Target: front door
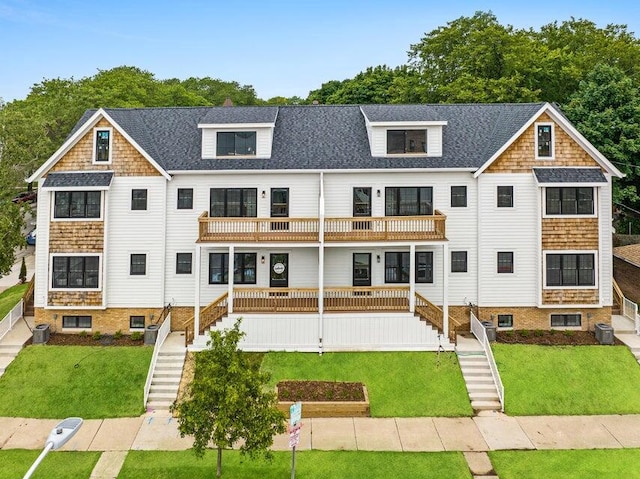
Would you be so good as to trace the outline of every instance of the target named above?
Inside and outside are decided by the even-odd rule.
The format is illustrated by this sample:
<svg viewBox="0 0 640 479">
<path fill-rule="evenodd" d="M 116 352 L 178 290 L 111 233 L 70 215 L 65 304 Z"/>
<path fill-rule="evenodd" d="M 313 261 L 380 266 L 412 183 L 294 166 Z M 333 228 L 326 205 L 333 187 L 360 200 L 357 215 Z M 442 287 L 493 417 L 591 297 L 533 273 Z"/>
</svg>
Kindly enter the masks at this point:
<svg viewBox="0 0 640 479">
<path fill-rule="evenodd" d="M 371 286 L 371 253 L 353 253 L 353 286 Z"/>
<path fill-rule="evenodd" d="M 288 287 L 288 253 L 283 253 L 273 254 L 270 254 L 270 287 L 280 287 L 284 288 Z"/>
</svg>

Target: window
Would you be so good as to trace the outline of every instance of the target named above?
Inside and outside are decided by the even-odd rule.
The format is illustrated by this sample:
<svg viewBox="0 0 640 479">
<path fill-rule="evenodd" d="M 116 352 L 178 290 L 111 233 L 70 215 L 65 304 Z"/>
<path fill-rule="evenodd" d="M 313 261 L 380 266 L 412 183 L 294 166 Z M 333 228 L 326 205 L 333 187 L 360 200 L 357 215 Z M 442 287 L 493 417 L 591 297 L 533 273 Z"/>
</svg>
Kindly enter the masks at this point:
<svg viewBox="0 0 640 479">
<path fill-rule="evenodd" d="M 130 329 L 144 329 L 145 327 L 145 316 L 130 316 Z"/>
<path fill-rule="evenodd" d="M 595 286 L 595 261 L 594 254 L 546 254 L 546 286 Z"/>
<path fill-rule="evenodd" d="M 410 275 L 410 252 L 387 252 L 385 255 L 385 283 L 409 283 Z M 415 282 L 420 283 L 433 283 L 433 252 L 416 252 L 415 257 Z"/>
<path fill-rule="evenodd" d="M 54 218 L 100 218 L 101 212 L 101 191 L 56 191 L 54 202 Z"/>
<path fill-rule="evenodd" d="M 176 274 L 192 274 L 192 253 L 176 253 Z"/>
<path fill-rule="evenodd" d="M 433 191 L 432 187 L 387 187 L 385 190 L 385 216 L 403 216 L 426 215 L 433 215 Z"/>
<path fill-rule="evenodd" d="M 594 192 L 592 187 L 546 187 L 546 215 L 594 215 Z"/>
<path fill-rule="evenodd" d="M 130 259 L 130 275 L 146 275 L 146 254 L 131 254 Z"/>
<path fill-rule="evenodd" d="M 451 272 L 467 272 L 467 251 L 451 251 Z"/>
<path fill-rule="evenodd" d="M 109 162 L 111 158 L 110 157 L 111 135 L 111 130 L 96 130 L 95 143 L 95 150 L 94 155 L 95 162 Z"/>
<path fill-rule="evenodd" d="M 256 284 L 256 275 L 257 253 L 234 253 L 234 284 Z M 209 284 L 228 284 L 228 253 L 210 253 L 209 258 Z"/>
<path fill-rule="evenodd" d="M 99 256 L 54 256 L 52 264 L 52 288 L 98 288 L 99 268 Z"/>
<path fill-rule="evenodd" d="M 371 217 L 371 197 L 372 189 L 369 187 L 353 187 L 353 217 Z"/>
<path fill-rule="evenodd" d="M 497 186 L 497 207 L 502 208 L 508 208 L 513 207 L 513 186 Z"/>
<path fill-rule="evenodd" d="M 371 286 L 371 253 L 353 253 L 352 268 L 353 279 L 352 283 L 354 287 L 361 286 Z"/>
<path fill-rule="evenodd" d="M 427 149 L 427 130 L 424 129 L 420 130 L 387 130 L 387 154 L 426 153 Z"/>
<path fill-rule="evenodd" d="M 256 156 L 256 131 L 248 131 L 246 132 L 217 132 L 217 143 L 216 156 Z"/>
<path fill-rule="evenodd" d="M 257 189 L 253 188 L 212 188 L 210 191 L 210 217 L 257 217 Z"/>
<path fill-rule="evenodd" d="M 289 188 L 271 188 L 271 217 L 289 217 Z"/>
<path fill-rule="evenodd" d="M 501 328 L 512 328 L 513 326 L 513 315 L 511 314 L 498 314 L 498 327 Z"/>
<path fill-rule="evenodd" d="M 554 154 L 553 135 L 553 124 L 538 124 L 537 127 L 536 144 L 536 148 L 537 158 L 553 158 Z"/>
<path fill-rule="evenodd" d="M 147 189 L 133 189 L 131 199 L 131 210 L 147 210 Z"/>
<path fill-rule="evenodd" d="M 451 207 L 467 207 L 467 186 L 451 186 Z"/>
<path fill-rule="evenodd" d="M 551 314 L 551 327 L 562 327 L 581 326 L 581 314 Z"/>
<path fill-rule="evenodd" d="M 497 273 L 514 273 L 514 259 L 513 252 L 497 252 Z"/>
<path fill-rule="evenodd" d="M 193 188 L 179 188 L 177 191 L 177 209 L 193 209 Z"/>
<path fill-rule="evenodd" d="M 90 329 L 92 326 L 92 316 L 68 316 L 64 315 L 62 319 L 62 324 L 63 328 L 83 328 Z"/>
</svg>

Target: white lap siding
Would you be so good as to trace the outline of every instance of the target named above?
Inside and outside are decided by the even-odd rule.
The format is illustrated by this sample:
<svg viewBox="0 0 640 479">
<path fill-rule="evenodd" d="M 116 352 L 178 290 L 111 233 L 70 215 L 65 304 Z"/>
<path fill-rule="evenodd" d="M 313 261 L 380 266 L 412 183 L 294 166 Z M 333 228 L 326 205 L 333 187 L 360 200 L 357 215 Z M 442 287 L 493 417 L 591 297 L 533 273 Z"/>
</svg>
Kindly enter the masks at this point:
<svg viewBox="0 0 640 479">
<path fill-rule="evenodd" d="M 537 293 L 541 276 L 538 264 L 540 252 L 539 237 L 539 228 L 540 208 L 538 204 L 538 189 L 531 173 L 522 174 L 483 174 L 478 178 L 479 198 L 478 226 L 479 230 L 479 279 L 478 283 L 479 295 L 478 302 L 480 306 L 533 306 L 537 304 Z M 513 252 L 514 262 L 514 273 L 497 273 L 497 252 Z M 513 186 L 513 207 L 497 207 L 497 186 Z"/>
<path fill-rule="evenodd" d="M 108 196 L 108 210 L 106 222 L 107 235 L 105 256 L 107 301 L 107 307 L 158 307 L 163 305 L 164 276 L 165 272 L 165 196 L 166 180 L 161 177 L 114 177 Z M 147 189 L 147 210 L 131 211 L 131 198 L 133 189 Z M 130 258 L 131 254 L 146 254 L 146 275 L 130 275 Z"/>
</svg>

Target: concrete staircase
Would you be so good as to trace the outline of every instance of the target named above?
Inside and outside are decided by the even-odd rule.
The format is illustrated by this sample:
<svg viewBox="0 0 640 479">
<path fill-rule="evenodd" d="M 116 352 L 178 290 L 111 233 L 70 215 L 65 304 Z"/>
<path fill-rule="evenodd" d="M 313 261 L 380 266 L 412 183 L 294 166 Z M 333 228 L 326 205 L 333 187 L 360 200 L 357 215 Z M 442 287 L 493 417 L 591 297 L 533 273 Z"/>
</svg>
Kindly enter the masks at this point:
<svg viewBox="0 0 640 479">
<path fill-rule="evenodd" d="M 153 374 L 147 402 L 147 410 L 155 410 L 168 411 L 170 407 L 177 397 L 183 369 L 186 353 L 186 349 L 183 344 L 180 347 L 170 340 L 172 333 L 161 347 Z M 184 343 L 184 336 L 182 336 L 181 342 Z"/>
<path fill-rule="evenodd" d="M 0 344 L 0 376 L 2 376 L 8 366 L 18 354 L 21 351 L 22 347 L 21 345 L 13 344 Z"/>
<path fill-rule="evenodd" d="M 501 405 L 495 384 L 494 384 L 489 365 L 484 351 L 480 349 L 476 351 L 457 351 L 458 359 L 471 403 L 472 407 L 476 413 L 480 411 L 501 411 Z"/>
</svg>

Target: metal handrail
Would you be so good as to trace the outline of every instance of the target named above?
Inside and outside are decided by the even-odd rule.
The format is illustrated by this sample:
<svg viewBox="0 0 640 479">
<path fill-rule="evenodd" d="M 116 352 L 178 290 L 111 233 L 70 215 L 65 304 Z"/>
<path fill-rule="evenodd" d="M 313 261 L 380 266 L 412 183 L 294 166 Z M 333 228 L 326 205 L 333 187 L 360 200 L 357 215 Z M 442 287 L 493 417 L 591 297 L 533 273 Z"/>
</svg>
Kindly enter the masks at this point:
<svg viewBox="0 0 640 479">
<path fill-rule="evenodd" d="M 484 327 L 474 314 L 473 312 L 470 312 L 471 331 L 476 337 L 482 346 L 487 358 L 492 376 L 498 395 L 501 405 L 501 411 L 504 412 L 504 389 L 491 347 Z"/>
</svg>

